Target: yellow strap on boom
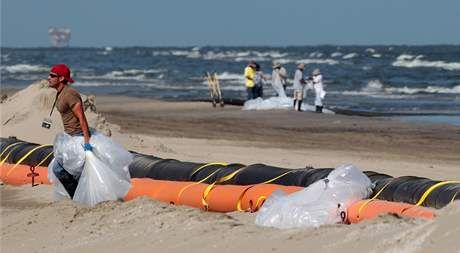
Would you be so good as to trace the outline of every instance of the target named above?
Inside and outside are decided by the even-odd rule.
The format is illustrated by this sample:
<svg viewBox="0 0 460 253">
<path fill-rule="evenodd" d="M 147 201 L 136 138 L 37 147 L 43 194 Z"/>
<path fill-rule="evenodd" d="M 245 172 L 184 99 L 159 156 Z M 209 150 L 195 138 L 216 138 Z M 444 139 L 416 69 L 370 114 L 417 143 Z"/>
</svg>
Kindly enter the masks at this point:
<svg viewBox="0 0 460 253">
<path fill-rule="evenodd" d="M 246 168 L 248 167 L 246 166 L 243 167 L 235 171 L 230 174 L 219 179 L 215 182 L 207 186 L 203 194 L 202 199 L 202 204 L 205 206 L 205 210 L 208 210 L 208 202 L 207 204 L 206 199 L 210 192 L 214 187 L 214 185 L 227 181 L 231 179 L 241 171 Z"/>
<path fill-rule="evenodd" d="M 449 181 L 443 181 L 436 184 L 432 186 L 427 190 L 424 193 L 417 203 L 416 202 L 415 206 L 419 206 L 423 204 L 423 203 L 432 191 L 439 187 L 443 185 L 450 184 L 460 183 L 460 181 L 451 180 Z"/>
<path fill-rule="evenodd" d="M 266 196 L 261 196 L 258 198 L 253 210 L 251 211 L 257 211 L 260 207 L 262 204 L 267 198 Z"/>
<path fill-rule="evenodd" d="M 207 167 L 210 166 L 215 165 L 228 166 L 228 163 L 222 162 L 210 162 L 212 163 L 208 163 L 201 166 L 194 171 L 192 173 L 190 176 L 191 177 L 196 173 L 202 169 Z"/>
<path fill-rule="evenodd" d="M 35 166 L 36 167 L 38 167 L 48 159 L 54 152 L 50 152 L 47 156 L 44 156 L 46 157 Z"/>
<path fill-rule="evenodd" d="M 460 190 L 456 192 L 453 197 L 450 203 L 451 204 L 455 201 L 456 197 L 460 191 Z"/>
<path fill-rule="evenodd" d="M 0 166 L 4 166 L 3 165 L 9 157 L 14 150 L 20 146 L 15 146 L 14 148 L 13 145 L 11 149 L 2 161 L 0 161 Z"/>
<path fill-rule="evenodd" d="M 190 187 L 204 182 L 208 179 L 214 175 L 219 171 L 221 170 L 219 169 L 209 175 L 205 178 L 197 182 L 192 183 L 184 187 L 180 190 L 176 199 L 176 203 L 178 203 L 181 196 L 184 191 Z"/>
<path fill-rule="evenodd" d="M 2 157 L 5 152 L 9 150 L 8 149 L 18 144 L 19 144 L 24 142 L 17 142 L 13 143 L 9 145 L 0 153 L 0 157 Z"/>
<path fill-rule="evenodd" d="M 268 184 L 277 180 L 278 179 L 283 177 L 287 175 L 296 171 L 297 170 L 290 170 L 269 180 L 265 181 L 261 183 L 252 185 L 244 190 L 240 196 L 237 202 L 237 207 L 236 207 L 238 211 L 253 211 L 250 207 L 248 210 L 244 210 L 242 207 L 242 199 L 246 192 L 253 187 L 257 185 L 264 184 Z M 259 204 L 260 198 L 259 198 L 256 204 L 256 208 L 254 211 L 257 210 Z M 263 200 L 265 200 L 266 199 L 265 195 Z"/>
<path fill-rule="evenodd" d="M 390 185 L 392 181 L 393 183 L 394 178 L 393 178 L 383 186 L 381 190 L 370 199 L 369 199 L 366 201 L 359 207 L 358 212 L 358 219 L 359 219 L 361 212 L 364 208 L 365 207 L 371 202 L 375 200 L 386 188 L 389 184 Z"/>
<path fill-rule="evenodd" d="M 8 172 L 6 175 L 7 178 L 15 168 L 24 160 L 35 151 L 41 148 L 45 147 L 52 146 L 52 144 L 43 144 L 45 145 L 41 145 L 34 148 L 27 153 L 20 159 L 18 161 Z"/>
</svg>

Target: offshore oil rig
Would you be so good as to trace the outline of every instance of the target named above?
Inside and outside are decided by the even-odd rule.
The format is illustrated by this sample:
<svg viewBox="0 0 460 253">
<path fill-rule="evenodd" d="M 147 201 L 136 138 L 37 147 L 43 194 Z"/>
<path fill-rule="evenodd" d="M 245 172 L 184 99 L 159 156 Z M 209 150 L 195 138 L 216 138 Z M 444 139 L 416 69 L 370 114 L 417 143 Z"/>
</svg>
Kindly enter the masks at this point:
<svg viewBox="0 0 460 253">
<path fill-rule="evenodd" d="M 51 42 L 52 43 L 54 47 L 68 47 L 71 36 L 71 30 L 68 28 L 64 28 L 50 27 L 48 30 Z"/>
</svg>

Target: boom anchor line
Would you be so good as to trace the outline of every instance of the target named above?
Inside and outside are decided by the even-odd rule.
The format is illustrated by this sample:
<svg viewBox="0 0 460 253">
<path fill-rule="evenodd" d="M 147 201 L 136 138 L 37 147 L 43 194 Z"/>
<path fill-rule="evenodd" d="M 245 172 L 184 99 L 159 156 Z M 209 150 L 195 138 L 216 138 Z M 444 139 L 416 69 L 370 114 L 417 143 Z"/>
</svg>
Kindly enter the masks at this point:
<svg viewBox="0 0 460 253">
<path fill-rule="evenodd" d="M 39 176 L 39 173 L 35 172 L 35 168 L 34 166 L 30 166 L 30 170 L 31 172 L 27 174 L 27 177 L 31 177 L 31 185 L 32 187 L 37 186 L 40 184 L 35 184 L 35 177 Z"/>
</svg>

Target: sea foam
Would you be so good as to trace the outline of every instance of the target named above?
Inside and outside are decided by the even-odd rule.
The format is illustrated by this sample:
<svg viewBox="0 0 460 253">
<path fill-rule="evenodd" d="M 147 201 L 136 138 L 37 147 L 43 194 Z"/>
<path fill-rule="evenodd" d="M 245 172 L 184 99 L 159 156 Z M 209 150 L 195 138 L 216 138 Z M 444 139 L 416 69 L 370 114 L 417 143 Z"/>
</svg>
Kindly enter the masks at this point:
<svg viewBox="0 0 460 253">
<path fill-rule="evenodd" d="M 433 61 L 423 60 L 424 56 L 422 55 L 415 56 L 406 54 L 401 54 L 403 55 L 398 56 L 396 60 L 392 64 L 392 66 L 399 67 L 413 68 L 422 67 L 428 67 L 439 68 L 452 71 L 456 70 L 460 70 L 460 62 L 451 62 L 437 61 Z"/>
</svg>

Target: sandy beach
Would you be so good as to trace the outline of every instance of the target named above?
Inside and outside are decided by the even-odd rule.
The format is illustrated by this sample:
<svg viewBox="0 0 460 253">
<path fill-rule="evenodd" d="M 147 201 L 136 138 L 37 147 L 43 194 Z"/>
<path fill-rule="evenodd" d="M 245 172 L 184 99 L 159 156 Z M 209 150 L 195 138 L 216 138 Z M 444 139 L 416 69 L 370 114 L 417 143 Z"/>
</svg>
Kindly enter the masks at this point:
<svg viewBox="0 0 460 253">
<path fill-rule="evenodd" d="M 317 167 L 336 167 L 343 164 L 353 164 L 362 170 L 372 170 L 396 176 L 411 175 L 441 180 L 448 179 L 459 179 L 460 159 L 460 126 L 400 122 L 393 119 L 297 112 L 288 110 L 244 111 L 238 106 L 213 107 L 208 102 L 171 102 L 152 99 L 118 96 L 96 96 L 97 113 L 86 113 L 91 126 L 103 131 L 110 131 L 112 137 L 128 149 L 161 157 L 197 162 L 237 162 L 246 164 L 261 163 L 288 168 Z M 436 219 L 432 221 L 405 219 L 389 215 L 355 225 L 335 225 L 312 229 L 281 230 L 264 228 L 254 225 L 254 213 L 234 213 L 224 214 L 204 212 L 185 207 L 167 205 L 143 197 L 126 203 L 112 202 L 103 203 L 92 209 L 76 205 L 70 201 L 52 202 L 52 186 L 16 187 L 1 185 L 1 204 L 2 252 L 151 252 L 157 250 L 164 252 L 235 252 L 286 252 L 290 251 L 361 252 L 460 252 L 459 232 L 460 204 L 456 203 L 438 211 Z M 40 127 L 41 120 L 49 113 L 54 91 L 40 83 L 9 96 L 1 105 L 2 137 L 14 136 L 27 141 L 39 143 L 52 143 L 55 134 L 62 130 L 59 114 L 53 115 L 53 128 L 49 130 Z"/>
</svg>

